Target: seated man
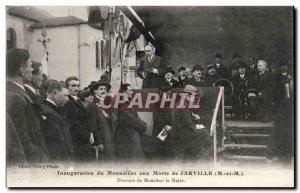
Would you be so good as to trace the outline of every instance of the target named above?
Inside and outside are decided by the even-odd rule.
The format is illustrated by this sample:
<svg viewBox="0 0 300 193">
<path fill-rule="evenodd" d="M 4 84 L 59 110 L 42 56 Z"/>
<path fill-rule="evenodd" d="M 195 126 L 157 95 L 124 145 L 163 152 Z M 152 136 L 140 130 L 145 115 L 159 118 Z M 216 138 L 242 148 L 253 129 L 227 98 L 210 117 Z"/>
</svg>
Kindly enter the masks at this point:
<svg viewBox="0 0 300 193">
<path fill-rule="evenodd" d="M 170 131 L 170 146 L 174 154 L 176 160 L 180 161 L 185 160 L 195 160 L 206 159 L 210 158 L 210 151 L 211 141 L 208 130 L 208 126 L 202 123 L 200 116 L 193 112 L 193 108 L 189 108 L 182 111 L 172 111 L 172 128 Z M 190 100 L 192 99 L 192 95 L 200 97 L 203 96 L 203 93 L 192 85 L 185 85 L 184 92 L 189 94 L 185 98 L 185 103 L 189 104 Z"/>
<path fill-rule="evenodd" d="M 259 119 L 264 121 L 268 121 L 270 117 L 270 113 L 272 112 L 271 105 L 273 101 L 274 89 L 274 81 L 272 73 L 267 71 L 267 62 L 263 60 L 259 60 L 257 66 L 258 73 L 253 76 L 249 81 L 249 89 L 256 89 L 258 92 L 257 96 L 248 99 L 250 106 L 255 112 L 255 114 Z M 252 104 L 257 104 L 257 106 L 253 106 Z M 255 100 L 254 102 L 251 100 Z"/>
<path fill-rule="evenodd" d="M 205 86 L 208 87 L 212 87 L 217 80 L 222 79 L 222 77 L 218 74 L 216 72 L 216 68 L 214 64 L 209 64 L 207 67 L 207 75 L 205 81 Z"/>
</svg>

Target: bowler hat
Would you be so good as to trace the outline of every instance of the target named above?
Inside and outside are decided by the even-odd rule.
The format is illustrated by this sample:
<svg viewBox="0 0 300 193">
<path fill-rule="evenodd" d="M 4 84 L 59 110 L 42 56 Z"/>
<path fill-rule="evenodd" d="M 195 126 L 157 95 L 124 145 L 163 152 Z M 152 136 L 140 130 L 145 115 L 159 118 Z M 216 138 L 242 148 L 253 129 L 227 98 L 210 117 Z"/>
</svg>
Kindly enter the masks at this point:
<svg viewBox="0 0 300 193">
<path fill-rule="evenodd" d="M 173 74 L 175 74 L 175 72 L 172 68 L 171 66 L 167 66 L 165 70 L 164 69 L 164 74 L 168 74 L 166 73 L 171 72 Z"/>
<path fill-rule="evenodd" d="M 204 94 L 202 90 L 198 88 L 193 86 L 194 85 L 186 85 L 184 88 L 183 92 L 192 94 L 199 95 L 201 97 L 203 97 Z"/>
<path fill-rule="evenodd" d="M 247 68 L 247 66 L 245 62 L 240 62 L 237 64 L 237 68 Z"/>
<path fill-rule="evenodd" d="M 197 71 L 195 70 L 199 70 L 203 71 L 203 69 L 201 65 L 196 65 L 194 66 L 193 67 L 192 72 Z"/>
<path fill-rule="evenodd" d="M 108 81 L 98 80 L 100 81 L 94 82 L 96 81 L 91 82 L 90 86 L 89 84 L 90 92 L 92 93 L 100 87 L 98 86 L 106 86 L 107 90 L 109 91 L 111 88 L 111 86 Z"/>
<path fill-rule="evenodd" d="M 181 67 L 178 69 L 178 73 L 179 72 L 183 70 L 185 71 L 187 69 L 185 67 Z"/>
</svg>

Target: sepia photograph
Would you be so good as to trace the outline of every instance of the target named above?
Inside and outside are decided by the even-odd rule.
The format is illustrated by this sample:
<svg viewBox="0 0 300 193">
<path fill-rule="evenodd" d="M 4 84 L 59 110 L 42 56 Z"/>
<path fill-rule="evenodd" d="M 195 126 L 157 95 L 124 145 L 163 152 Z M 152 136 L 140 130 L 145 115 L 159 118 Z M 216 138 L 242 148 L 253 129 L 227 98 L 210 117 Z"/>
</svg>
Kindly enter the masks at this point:
<svg viewBox="0 0 300 193">
<path fill-rule="evenodd" d="M 295 188 L 295 145 L 296 141 L 295 104 L 296 91 L 295 35 L 295 8 L 291 6 L 106 6 L 51 6 L 5 5 L 6 38 L 5 60 L 6 68 L 5 99 L 6 145 L 6 188 L 86 187 L 105 188 L 284 188 Z"/>
</svg>

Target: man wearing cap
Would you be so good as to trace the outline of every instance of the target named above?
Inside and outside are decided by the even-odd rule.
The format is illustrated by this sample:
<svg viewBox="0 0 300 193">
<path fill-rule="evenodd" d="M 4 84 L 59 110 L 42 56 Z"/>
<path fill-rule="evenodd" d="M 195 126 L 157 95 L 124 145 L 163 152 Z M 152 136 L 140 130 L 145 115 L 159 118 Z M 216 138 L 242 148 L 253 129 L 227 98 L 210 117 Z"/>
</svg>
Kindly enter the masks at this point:
<svg viewBox="0 0 300 193">
<path fill-rule="evenodd" d="M 229 75 L 228 70 L 226 66 L 223 63 L 223 59 L 221 54 L 216 54 L 215 60 L 215 64 L 216 74 L 219 74 L 217 75 L 223 78 L 226 79 L 230 76 Z"/>
<path fill-rule="evenodd" d="M 162 78 L 165 66 L 161 63 L 161 57 L 155 55 L 155 50 L 154 46 L 150 45 L 146 45 L 144 49 L 146 57 L 141 61 L 140 66 L 137 70 L 137 74 L 143 79 L 142 88 L 158 88 L 158 84 Z"/>
<path fill-rule="evenodd" d="M 80 82 L 78 78 L 74 76 L 70 76 L 72 77 L 68 77 L 65 81 L 65 85 L 67 89 L 68 89 L 70 94 L 68 97 L 68 101 L 64 107 L 65 114 L 68 119 L 70 124 L 71 124 L 70 131 L 72 135 L 72 139 L 74 148 L 74 152 L 76 161 L 80 161 L 84 160 L 87 152 L 80 151 L 86 146 L 89 146 L 90 143 L 94 142 L 93 134 L 88 131 L 87 118 L 87 114 L 86 110 L 82 104 L 78 101 L 78 95 L 80 87 Z"/>
<path fill-rule="evenodd" d="M 23 147 L 26 159 L 30 163 L 32 163 L 48 161 L 48 151 L 46 147 L 39 123 L 39 119 L 34 112 L 32 99 L 28 95 L 25 90 L 24 84 L 32 81 L 32 64 L 29 58 L 29 54 L 27 50 L 23 49 L 14 48 L 9 50 L 6 57 L 7 80 L 6 91 L 7 102 L 6 109 L 9 116 L 17 132 L 19 138 Z"/>
<path fill-rule="evenodd" d="M 174 88 L 178 88 L 180 87 L 180 83 L 176 80 L 173 78 L 175 73 L 176 72 L 172 69 L 173 68 L 169 66 L 165 69 L 164 76 L 164 80 L 163 78 L 160 84 L 160 88 L 164 91 L 170 90 L 170 89 Z"/>
<path fill-rule="evenodd" d="M 234 89 L 233 88 L 234 92 L 232 97 L 233 105 L 233 110 L 239 120 L 240 119 L 246 118 L 245 99 L 245 93 L 248 87 L 249 76 L 246 73 L 247 66 L 244 62 L 240 62 L 238 65 L 238 74 L 233 77 L 232 80 L 233 85 Z"/>
<path fill-rule="evenodd" d="M 189 84 L 189 85 L 193 85 L 195 87 L 205 87 L 204 79 L 205 79 L 204 75 L 204 71 L 201 65 L 195 65 L 192 70 L 193 77 L 191 79 L 187 80 L 186 85 Z"/>
<path fill-rule="evenodd" d="M 189 108 L 184 109 L 186 110 L 178 111 L 172 111 L 172 128 L 170 131 L 170 146 L 175 157 L 175 160 L 181 161 L 184 160 L 195 160 L 206 159 L 210 157 L 209 149 L 211 142 L 208 130 L 209 126 L 202 122 L 201 117 L 197 113 L 193 113 L 195 109 Z M 186 93 L 185 98 L 185 105 L 188 106 L 192 97 L 192 95 L 200 97 L 203 97 L 203 92 L 197 88 L 191 85 L 186 85 L 183 92 Z"/>
<path fill-rule="evenodd" d="M 187 80 L 188 79 L 186 75 L 186 68 L 184 67 L 180 67 L 178 71 L 179 77 L 178 78 L 180 85 L 180 87 L 184 87 Z"/>
<path fill-rule="evenodd" d="M 90 103 L 87 109 L 88 115 L 88 128 L 94 137 L 94 143 L 93 145 L 97 146 L 100 154 L 103 151 L 105 161 L 111 161 L 115 160 L 115 154 L 113 137 L 115 132 L 116 124 L 116 117 L 114 113 L 113 113 L 111 109 L 106 106 L 111 102 L 111 97 L 110 99 L 109 92 L 112 86 L 108 82 L 104 80 L 99 81 L 94 83 L 90 86 L 91 92 L 94 96 L 94 102 Z"/>
<path fill-rule="evenodd" d="M 257 66 L 258 73 L 249 80 L 249 89 L 255 89 L 259 92 L 258 93 L 257 97 L 252 98 L 257 102 L 252 104 L 258 104 L 258 115 L 260 119 L 264 121 L 268 121 L 270 117 L 270 113 L 272 112 L 271 107 L 274 97 L 274 91 L 275 87 L 274 82 L 274 78 L 272 73 L 267 71 L 267 62 L 263 60 L 259 60 Z"/>
<path fill-rule="evenodd" d="M 214 64 L 209 64 L 207 67 L 207 74 L 205 80 L 205 86 L 208 87 L 212 87 L 213 85 L 217 80 L 222 79 L 222 77 L 218 74 L 216 73 L 216 69 Z"/>
</svg>

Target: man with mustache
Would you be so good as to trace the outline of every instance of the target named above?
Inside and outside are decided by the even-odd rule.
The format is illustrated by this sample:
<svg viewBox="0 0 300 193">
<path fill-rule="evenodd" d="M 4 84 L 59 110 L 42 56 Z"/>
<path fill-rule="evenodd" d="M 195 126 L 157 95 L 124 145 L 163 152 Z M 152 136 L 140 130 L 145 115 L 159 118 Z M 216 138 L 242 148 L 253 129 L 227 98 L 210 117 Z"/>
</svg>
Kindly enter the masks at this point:
<svg viewBox="0 0 300 193">
<path fill-rule="evenodd" d="M 187 85 L 191 85 L 195 87 L 205 87 L 205 81 L 204 83 L 205 78 L 204 75 L 204 71 L 201 65 L 195 65 L 192 70 L 192 74 L 193 76 L 191 79 L 187 80 L 186 86 Z"/>
<path fill-rule="evenodd" d="M 107 108 L 107 104 L 111 102 L 111 96 L 110 98 L 109 93 L 111 86 L 106 80 L 101 80 L 93 83 L 90 87 L 91 91 L 94 95 L 94 102 L 90 103 L 87 109 L 88 115 L 88 127 L 91 133 L 93 133 L 94 139 L 94 144 L 97 148 L 99 152 L 103 152 L 105 161 L 115 161 L 115 153 L 113 139 L 114 134 L 116 126 L 116 117 L 114 113 L 111 108 Z"/>
<path fill-rule="evenodd" d="M 162 79 L 163 71 L 165 67 L 164 66 L 161 62 L 161 57 L 155 55 L 155 49 L 153 45 L 147 44 L 144 49 L 145 55 L 146 56 L 141 62 L 140 66 L 137 70 L 137 74 L 143 79 L 142 88 L 158 88 L 158 85 L 161 79 Z"/>
<path fill-rule="evenodd" d="M 63 106 L 67 103 L 68 99 L 69 91 L 62 83 L 56 81 L 52 81 L 49 85 L 47 89 L 47 98 L 41 106 L 44 113 L 45 117 L 41 124 L 42 126 L 44 138 L 46 142 L 49 152 L 51 161 L 56 161 L 69 163 L 74 161 L 74 153 L 71 134 L 70 131 L 70 126 L 68 121 L 65 115 L 63 110 Z"/>
<path fill-rule="evenodd" d="M 89 146 L 89 144 L 94 142 L 93 134 L 88 131 L 87 118 L 87 114 L 86 110 L 83 105 L 79 102 L 78 95 L 80 87 L 80 82 L 78 78 L 73 76 L 72 77 L 68 77 L 65 82 L 66 89 L 67 87 L 68 89 L 70 94 L 68 97 L 68 101 L 64 107 L 65 114 L 68 119 L 70 124 L 71 124 L 70 131 L 72 135 L 72 141 L 73 141 L 75 157 L 76 161 L 80 161 L 85 160 L 88 155 L 87 154 L 88 152 L 84 150 L 86 146 Z"/>
</svg>

